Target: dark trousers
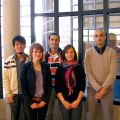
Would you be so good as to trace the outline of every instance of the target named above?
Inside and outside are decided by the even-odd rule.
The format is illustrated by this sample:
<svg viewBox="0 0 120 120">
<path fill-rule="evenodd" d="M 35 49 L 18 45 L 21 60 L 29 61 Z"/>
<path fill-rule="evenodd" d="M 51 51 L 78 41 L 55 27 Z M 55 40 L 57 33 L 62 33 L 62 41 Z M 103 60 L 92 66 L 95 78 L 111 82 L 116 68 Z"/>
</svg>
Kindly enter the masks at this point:
<svg viewBox="0 0 120 120">
<path fill-rule="evenodd" d="M 81 120 L 82 110 L 82 103 L 80 103 L 76 109 L 68 110 L 67 110 L 61 102 L 60 100 L 59 103 L 62 114 L 63 120 Z"/>
<path fill-rule="evenodd" d="M 15 95 L 13 99 L 14 99 L 14 101 L 11 105 L 10 103 L 11 111 L 11 120 L 21 120 L 22 117 L 22 120 L 27 120 L 26 115 L 24 109 L 24 104 L 22 95 Z M 23 116 L 22 115 L 20 119 L 20 113 L 21 111 Z M 23 108 L 22 111 L 21 110 L 21 108 Z"/>
<path fill-rule="evenodd" d="M 46 115 L 47 111 L 47 109 L 48 105 L 46 105 L 42 108 L 38 109 L 33 109 L 29 106 L 31 105 L 26 104 L 25 106 L 25 110 L 28 118 L 28 120 L 45 120 Z"/>
</svg>

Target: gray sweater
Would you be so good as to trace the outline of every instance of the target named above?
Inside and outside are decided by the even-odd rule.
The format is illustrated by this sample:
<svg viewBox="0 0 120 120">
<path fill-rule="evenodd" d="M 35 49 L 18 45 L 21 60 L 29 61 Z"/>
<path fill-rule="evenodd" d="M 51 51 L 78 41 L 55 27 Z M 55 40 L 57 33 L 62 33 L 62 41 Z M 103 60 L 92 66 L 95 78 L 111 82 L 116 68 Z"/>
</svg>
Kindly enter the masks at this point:
<svg viewBox="0 0 120 120">
<path fill-rule="evenodd" d="M 116 77 L 116 54 L 115 50 L 111 49 L 113 48 L 107 47 L 106 48 L 103 54 L 102 55 L 98 54 L 98 53 L 93 46 L 92 48 L 90 48 L 86 51 L 85 60 L 85 66 L 87 78 L 89 82 L 89 86 L 93 88 L 96 92 L 97 91 L 101 88 L 104 87 L 108 88 L 112 88 L 113 86 L 114 81 Z"/>
</svg>

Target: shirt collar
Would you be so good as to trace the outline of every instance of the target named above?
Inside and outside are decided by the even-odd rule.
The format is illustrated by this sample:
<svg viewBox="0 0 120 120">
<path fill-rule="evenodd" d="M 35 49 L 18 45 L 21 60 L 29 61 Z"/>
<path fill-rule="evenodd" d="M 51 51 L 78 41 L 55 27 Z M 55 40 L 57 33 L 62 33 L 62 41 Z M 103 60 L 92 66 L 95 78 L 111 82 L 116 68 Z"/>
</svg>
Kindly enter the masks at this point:
<svg viewBox="0 0 120 120">
<path fill-rule="evenodd" d="M 99 53 L 97 54 L 101 54 L 102 55 L 104 53 L 106 46 L 105 44 L 102 48 L 97 47 L 97 45 L 94 46 L 95 50 Z"/>
</svg>

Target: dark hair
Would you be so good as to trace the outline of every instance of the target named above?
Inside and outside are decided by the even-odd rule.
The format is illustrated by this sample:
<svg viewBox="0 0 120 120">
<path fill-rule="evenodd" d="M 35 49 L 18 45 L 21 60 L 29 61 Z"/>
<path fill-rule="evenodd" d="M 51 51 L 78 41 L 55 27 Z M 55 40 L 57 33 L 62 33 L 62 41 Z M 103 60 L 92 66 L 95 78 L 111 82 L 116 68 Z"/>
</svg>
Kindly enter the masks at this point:
<svg viewBox="0 0 120 120">
<path fill-rule="evenodd" d="M 74 53 L 75 57 L 74 55 L 74 60 L 77 60 L 77 54 L 74 47 L 72 46 L 74 45 L 69 45 L 71 44 L 67 45 L 66 45 L 63 50 L 62 53 L 62 60 L 66 60 L 65 55 L 66 51 L 71 48 L 73 49 Z"/>
<path fill-rule="evenodd" d="M 24 37 L 20 35 L 18 35 L 14 37 L 12 41 L 13 46 L 15 46 L 15 42 L 19 42 L 25 44 L 26 44 L 26 41 Z"/>
<path fill-rule="evenodd" d="M 58 36 L 59 40 L 60 39 L 60 35 L 58 33 L 54 32 L 49 34 L 48 38 L 49 40 L 51 36 L 54 35 Z"/>
<path fill-rule="evenodd" d="M 33 43 L 32 44 L 29 51 L 31 59 L 32 57 L 33 48 L 34 49 L 40 50 L 43 54 L 44 51 L 43 46 L 40 44 L 35 42 Z"/>
</svg>

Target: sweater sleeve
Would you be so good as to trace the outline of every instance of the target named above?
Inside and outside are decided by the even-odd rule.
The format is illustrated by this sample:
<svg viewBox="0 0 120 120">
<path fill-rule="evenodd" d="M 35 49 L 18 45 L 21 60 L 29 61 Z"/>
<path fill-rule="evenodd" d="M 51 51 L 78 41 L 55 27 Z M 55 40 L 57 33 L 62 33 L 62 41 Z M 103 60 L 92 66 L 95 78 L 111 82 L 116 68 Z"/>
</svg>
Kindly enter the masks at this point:
<svg viewBox="0 0 120 120">
<path fill-rule="evenodd" d="M 102 86 L 97 82 L 92 73 L 91 65 L 90 62 L 90 58 L 89 51 L 86 51 L 85 58 L 85 69 L 87 77 L 87 78 L 90 84 L 95 91 L 98 91 Z"/>
<path fill-rule="evenodd" d="M 104 87 L 108 88 L 113 86 L 114 81 L 116 77 L 116 69 L 117 61 L 116 63 L 117 58 L 115 50 L 114 49 L 111 53 L 111 60 L 110 69 L 108 75 L 106 79 L 102 85 L 102 87 Z"/>
<path fill-rule="evenodd" d="M 4 68 L 4 76 L 3 80 L 4 86 L 6 97 L 8 97 L 12 94 L 10 88 L 10 82 L 9 71 L 9 67 L 7 63 L 5 61 Z"/>
</svg>

